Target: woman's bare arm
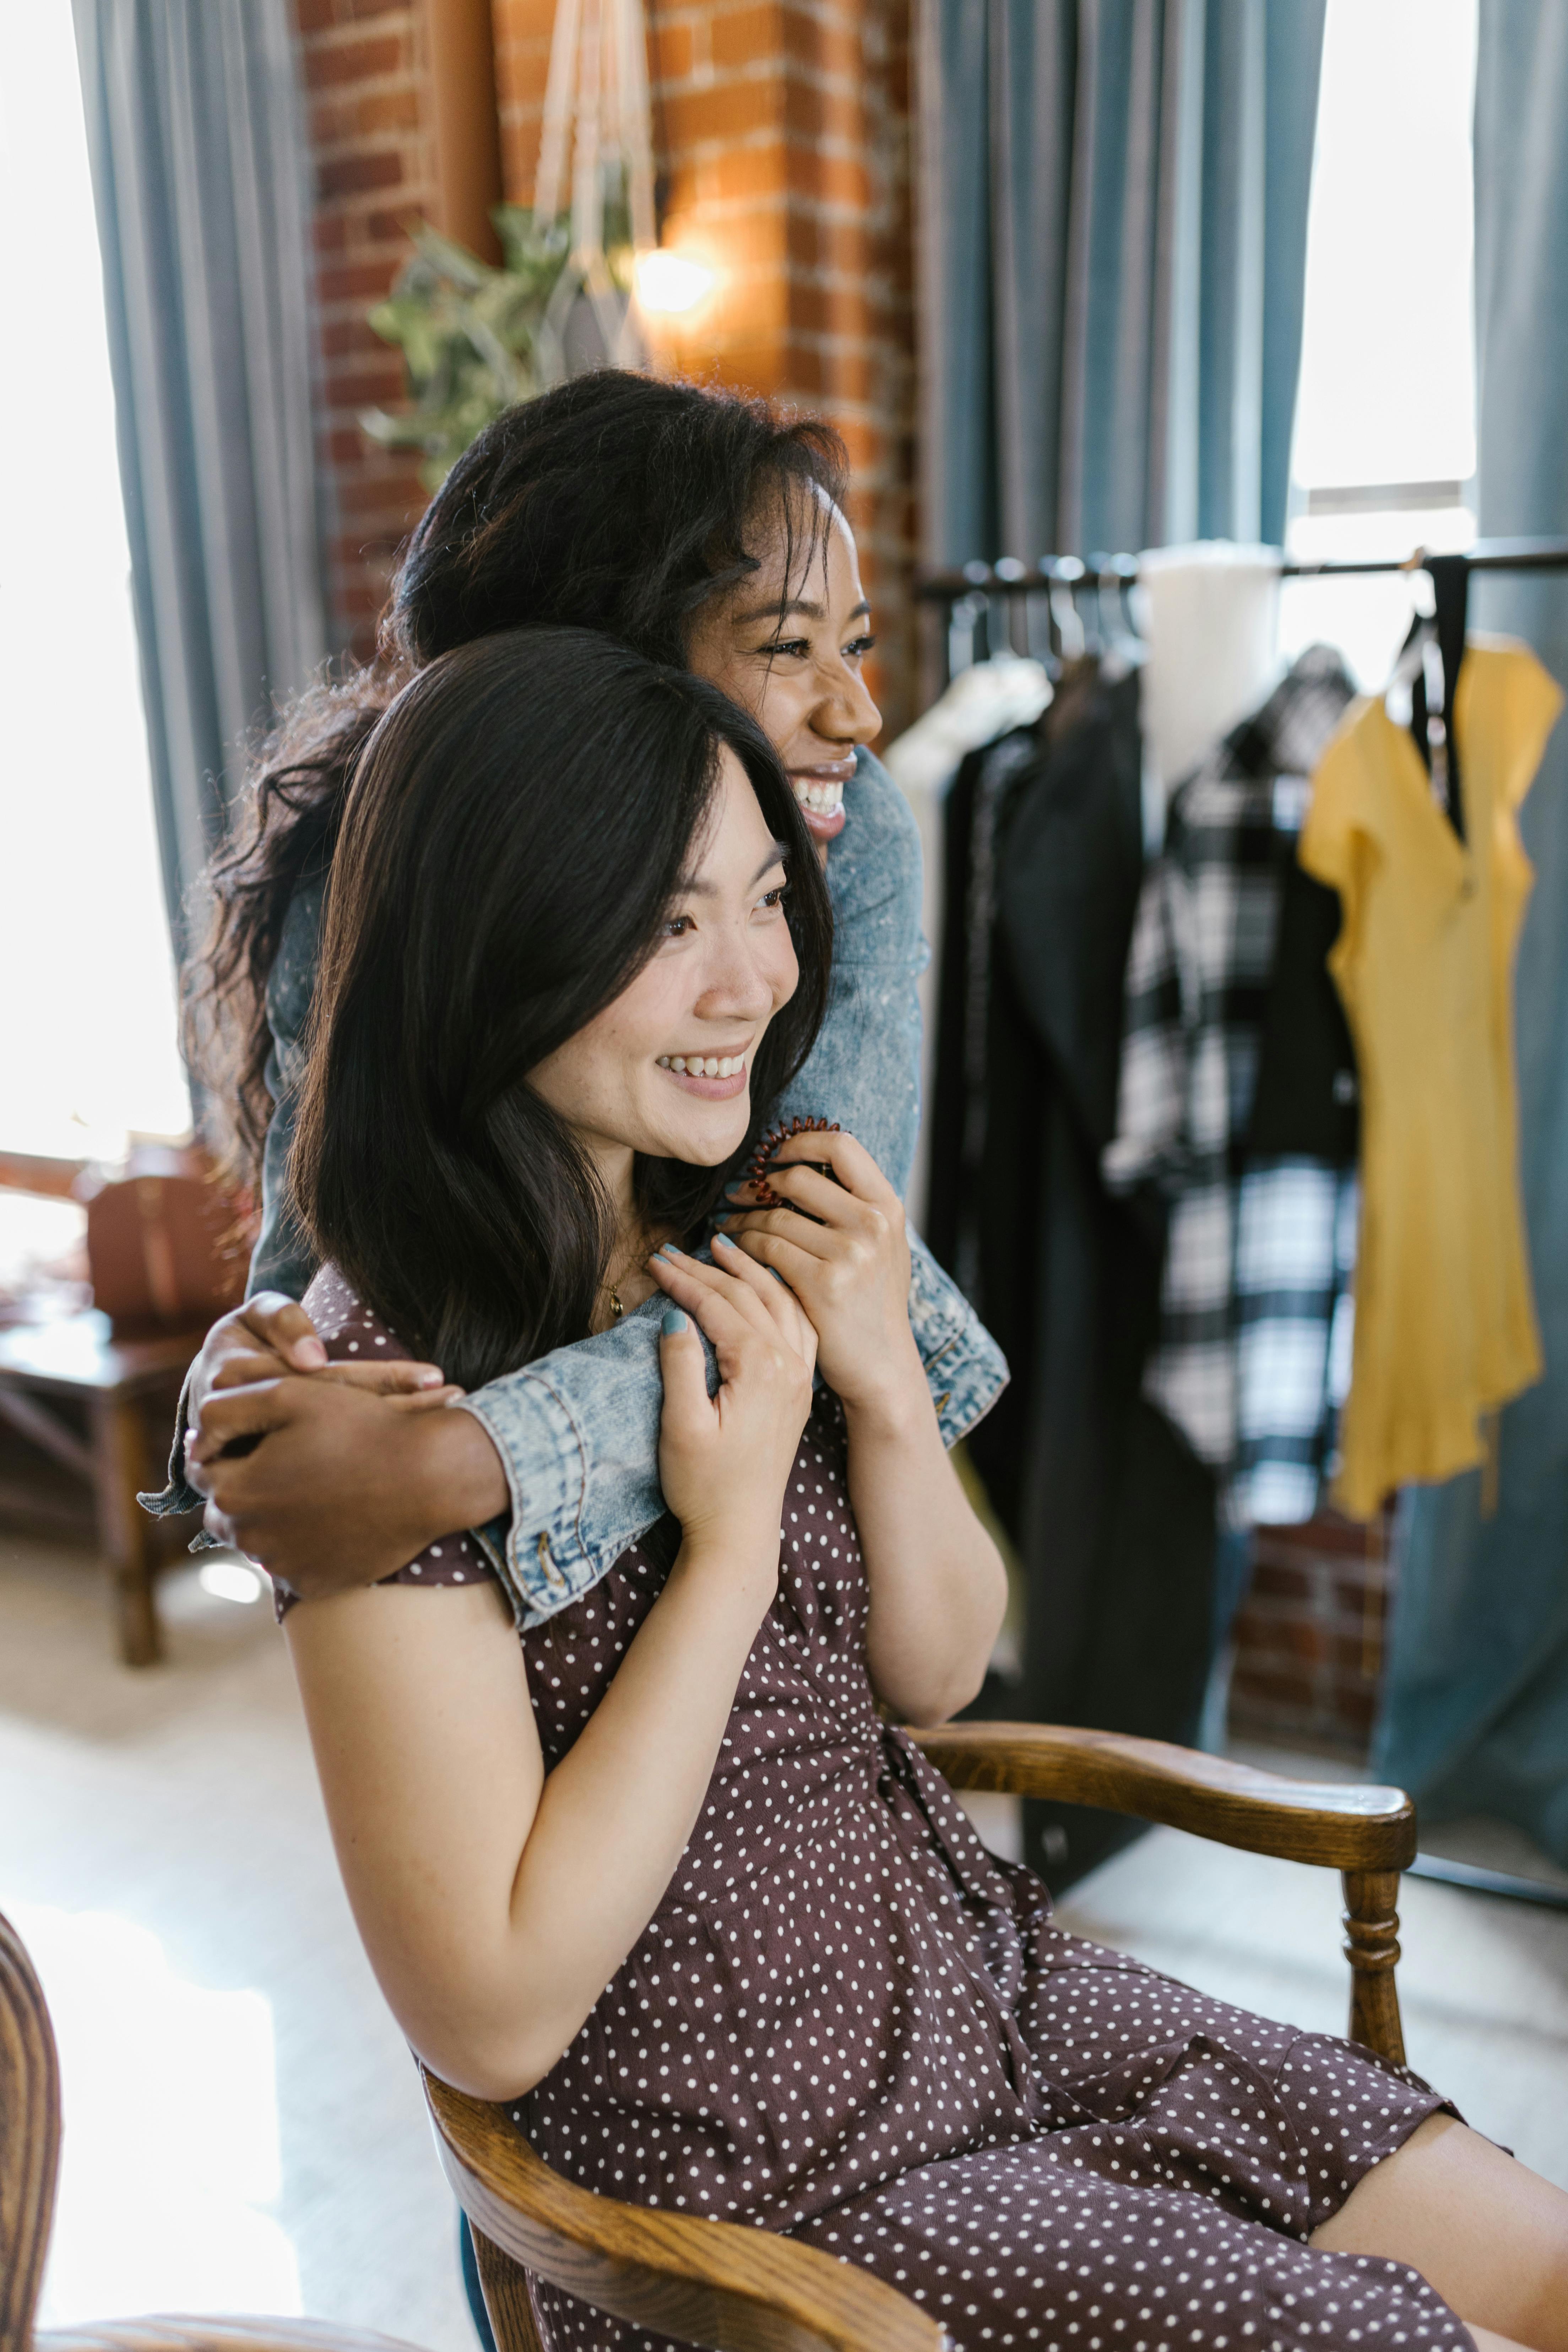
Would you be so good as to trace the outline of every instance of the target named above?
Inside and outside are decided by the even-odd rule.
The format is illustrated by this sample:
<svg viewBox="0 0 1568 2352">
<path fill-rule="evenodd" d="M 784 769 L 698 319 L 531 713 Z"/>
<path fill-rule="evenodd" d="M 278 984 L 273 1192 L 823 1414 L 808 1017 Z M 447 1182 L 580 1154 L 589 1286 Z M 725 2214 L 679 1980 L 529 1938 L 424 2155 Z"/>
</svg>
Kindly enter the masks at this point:
<svg viewBox="0 0 1568 2352">
<path fill-rule="evenodd" d="M 689 1326 L 662 1340 L 666 1393 L 660 1472 L 686 1537 L 668 1580 L 580 1739 L 546 1777 L 519 1643 L 495 1586 L 363 1589 L 298 1605 L 285 1621 L 338 1855 L 361 1934 L 384 1994 L 414 2047 L 447 2080 L 489 2099 L 519 2095 L 562 2055 L 657 1908 L 702 1806 L 743 1664 L 776 1588 L 781 1499 L 809 1405 L 814 1334 L 793 1300 L 735 1280 L 704 1298 L 700 1319 L 717 1350 L 724 1384 L 710 1402 L 698 1339 Z"/>
<path fill-rule="evenodd" d="M 357 1924 L 384 1992 L 414 2049 L 444 2078 L 486 2099 L 521 2095 L 559 2059 L 656 1910 L 702 1806 L 742 1667 L 769 1602 L 778 1554 L 776 1506 L 767 1540 L 719 1557 L 688 1544 L 583 1737 L 547 1778 L 529 1699 L 522 1652 L 498 1587 L 375 1587 L 296 1607 L 285 1622 L 340 1864 Z"/>
</svg>

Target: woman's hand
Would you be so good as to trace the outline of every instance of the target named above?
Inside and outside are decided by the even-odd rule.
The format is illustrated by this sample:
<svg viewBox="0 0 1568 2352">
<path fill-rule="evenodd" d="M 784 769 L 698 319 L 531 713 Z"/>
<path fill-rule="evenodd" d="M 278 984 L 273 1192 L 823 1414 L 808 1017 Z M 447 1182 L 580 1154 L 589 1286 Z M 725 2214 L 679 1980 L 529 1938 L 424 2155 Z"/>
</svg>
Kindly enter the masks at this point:
<svg viewBox="0 0 1568 2352">
<path fill-rule="evenodd" d="M 818 1334 L 821 1369 L 844 1404 L 848 1439 L 848 1485 L 870 1591 L 866 1651 L 874 1690 L 904 1721 L 936 1722 L 969 1701 L 979 1689 L 1005 1604 L 1005 1576 L 994 1546 L 981 1528 L 948 1459 L 909 1319 L 910 1255 L 900 1202 L 865 1148 L 844 1133 L 816 1130 L 792 1136 L 767 1167 L 767 1185 L 789 1206 L 747 1209 L 754 1185 L 732 1188 L 738 1212 L 724 1221 L 746 1256 L 777 1272 L 800 1301 Z M 833 1176 L 801 1162 L 826 1163 Z M 726 1255 L 721 1234 L 714 1255 Z"/>
<path fill-rule="evenodd" d="M 329 1366 L 327 1352 L 306 1309 L 282 1293 L 260 1292 L 215 1323 L 190 1370 L 188 1398 L 193 1432 L 207 1398 L 219 1390 L 244 1387 L 291 1374 L 319 1373 L 384 1396 L 412 1394 L 442 1386 L 438 1367 L 405 1360 L 359 1366 Z M 199 1451 L 187 1451 L 194 1461 L 205 1458 Z"/>
<path fill-rule="evenodd" d="M 669 1246 L 649 1260 L 650 1271 L 682 1314 L 668 1314 L 660 1349 L 665 1391 L 659 1454 L 660 1480 L 668 1505 L 681 1523 L 688 1546 L 736 1561 L 755 1559 L 763 1570 L 769 1601 L 775 1587 L 784 1492 L 810 1408 L 817 1335 L 788 1288 L 731 1248 L 733 1270 L 710 1267 Z M 713 1344 L 721 1378 L 717 1394 L 709 1397 L 703 1351 L 688 1318 L 693 1318 Z"/>
<path fill-rule="evenodd" d="M 908 1317 L 910 1263 L 902 1204 L 872 1157 L 852 1137 L 839 1132 L 815 1130 L 789 1138 L 768 1165 L 767 1184 L 787 1205 L 781 1208 L 748 1208 L 757 1191 L 750 1182 L 730 1189 L 737 1209 L 723 1220 L 717 1256 L 728 1237 L 756 1263 L 775 1272 L 801 1302 L 817 1333 L 821 1370 L 851 1414 L 907 1408 L 925 1380 Z M 833 1176 L 818 1172 L 822 1162 L 833 1168 Z"/>
<path fill-rule="evenodd" d="M 441 1411 L 461 1392 L 446 1385 L 401 1395 L 366 1393 L 367 1382 L 339 1378 L 345 1367 L 272 1379 L 212 1391 L 187 1444 L 188 1478 L 206 1500 L 207 1532 L 246 1552 L 303 1599 L 320 1599 L 394 1573 L 431 1542 L 456 1528 L 482 1523 L 506 1508 L 510 1499 L 500 1460 L 483 1425 L 470 1413 Z"/>
</svg>

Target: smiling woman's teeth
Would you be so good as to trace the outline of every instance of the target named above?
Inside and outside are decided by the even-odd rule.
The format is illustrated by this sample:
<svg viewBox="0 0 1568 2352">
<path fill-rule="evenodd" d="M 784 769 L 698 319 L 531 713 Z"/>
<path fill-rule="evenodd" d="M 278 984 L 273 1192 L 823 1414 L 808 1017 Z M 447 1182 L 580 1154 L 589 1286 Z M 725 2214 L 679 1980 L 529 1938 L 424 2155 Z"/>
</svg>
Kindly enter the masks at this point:
<svg viewBox="0 0 1568 2352">
<path fill-rule="evenodd" d="M 802 777 L 791 779 L 795 796 L 801 806 L 819 814 L 830 814 L 842 804 L 844 786 L 841 781 L 819 782 Z"/>
<path fill-rule="evenodd" d="M 658 1066 L 677 1073 L 710 1077 L 730 1077 L 744 1069 L 744 1056 L 724 1057 L 691 1057 L 665 1055 L 658 1058 Z"/>
</svg>

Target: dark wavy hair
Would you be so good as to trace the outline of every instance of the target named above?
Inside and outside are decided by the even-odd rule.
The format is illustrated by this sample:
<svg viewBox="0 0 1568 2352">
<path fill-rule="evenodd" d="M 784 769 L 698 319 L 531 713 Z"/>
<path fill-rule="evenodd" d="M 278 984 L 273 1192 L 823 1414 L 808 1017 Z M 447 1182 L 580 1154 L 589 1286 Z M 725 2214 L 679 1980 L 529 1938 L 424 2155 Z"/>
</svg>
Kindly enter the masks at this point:
<svg viewBox="0 0 1568 2352">
<path fill-rule="evenodd" d="M 493 635 L 430 663 L 396 698 L 366 742 L 351 791 L 332 870 L 310 1052 L 289 1173 L 296 1208 L 319 1251 L 408 1345 L 470 1390 L 586 1332 L 615 1237 L 613 1216 L 593 1167 L 563 1120 L 530 1087 L 527 1075 L 623 992 L 649 957 L 711 806 L 723 745 L 741 761 L 769 828 L 786 847 L 786 912 L 799 962 L 799 986 L 765 1031 L 752 1069 L 752 1128 L 808 1054 L 826 1009 L 833 935 L 827 887 L 783 765 L 761 729 L 715 687 L 597 634 L 552 628 Z M 692 1240 L 718 1201 L 727 1170 L 639 1157 L 637 1200 L 647 1223 Z"/>
<path fill-rule="evenodd" d="M 394 580 L 374 662 L 336 683 L 317 684 L 288 708 L 255 761 L 233 835 L 205 877 L 205 936 L 186 972 L 186 1054 L 205 1093 L 207 1121 L 229 1174 L 254 1188 L 271 1109 L 266 992 L 289 903 L 301 883 L 330 869 L 354 764 L 393 698 L 420 667 L 464 644 L 524 625 L 573 625 L 608 633 L 656 662 L 682 666 L 694 614 L 759 568 L 758 546 L 782 532 L 792 570 L 802 488 L 815 487 L 842 504 L 847 462 L 838 436 L 817 419 L 779 419 L 759 400 L 608 369 L 563 384 L 494 420 L 458 462 L 414 531 Z"/>
</svg>

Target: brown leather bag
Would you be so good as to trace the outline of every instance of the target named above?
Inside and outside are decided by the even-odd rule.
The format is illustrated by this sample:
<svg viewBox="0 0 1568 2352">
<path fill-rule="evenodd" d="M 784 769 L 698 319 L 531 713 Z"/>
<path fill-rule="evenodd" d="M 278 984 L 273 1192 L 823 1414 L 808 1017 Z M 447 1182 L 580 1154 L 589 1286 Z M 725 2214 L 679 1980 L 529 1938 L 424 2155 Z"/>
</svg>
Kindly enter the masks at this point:
<svg viewBox="0 0 1568 2352">
<path fill-rule="evenodd" d="M 87 1207 L 87 1249 L 94 1304 L 108 1314 L 116 1330 L 191 1329 L 205 1327 L 243 1298 L 250 1244 L 245 1206 L 215 1183 L 204 1154 L 195 1150 L 141 1147 L 132 1152 L 122 1177 L 90 1181 L 77 1192 Z"/>
</svg>

